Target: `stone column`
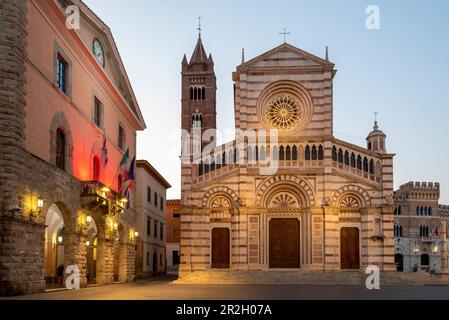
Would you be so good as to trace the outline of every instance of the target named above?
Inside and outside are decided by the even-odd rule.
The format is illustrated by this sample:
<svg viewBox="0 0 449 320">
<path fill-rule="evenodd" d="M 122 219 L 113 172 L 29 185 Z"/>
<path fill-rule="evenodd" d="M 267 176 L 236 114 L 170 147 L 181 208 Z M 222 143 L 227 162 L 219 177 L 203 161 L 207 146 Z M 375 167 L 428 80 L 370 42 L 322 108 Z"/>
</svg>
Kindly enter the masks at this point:
<svg viewBox="0 0 449 320">
<path fill-rule="evenodd" d="M 119 282 L 130 282 L 135 280 L 136 276 L 136 246 L 131 243 L 121 243 L 119 250 Z"/>
<path fill-rule="evenodd" d="M 96 278 L 97 280 L 97 284 L 110 284 L 114 282 L 114 269 L 113 248 L 113 244 L 112 240 L 108 238 L 103 236 L 104 237 L 98 237 L 97 254 L 97 274 Z"/>
<path fill-rule="evenodd" d="M 382 209 L 382 221 L 383 243 L 383 265 L 382 271 L 391 272 L 396 271 L 395 256 L 394 228 L 394 206 L 384 206 Z"/>
<path fill-rule="evenodd" d="M 82 229 L 84 230 L 70 232 L 66 230 L 64 236 L 64 268 L 67 269 L 67 267 L 74 265 L 78 267 L 80 274 L 80 287 L 82 288 L 87 286 L 87 261 L 86 230 Z M 64 270 L 64 281 L 63 286 L 65 286 L 65 282 L 69 274 L 65 274 L 66 270 Z"/>
<path fill-rule="evenodd" d="M 324 227 L 323 229 L 324 221 L 324 213 L 323 208 L 319 207 L 310 208 L 310 220 L 312 237 L 311 238 L 311 269 L 318 270 L 323 270 L 324 268 Z"/>
<path fill-rule="evenodd" d="M 340 269 L 340 245 L 339 222 L 339 210 L 334 207 L 324 207 L 325 214 L 324 229 L 324 270 L 329 271 L 335 271 Z"/>
<path fill-rule="evenodd" d="M 442 235 L 441 256 L 441 271 L 439 271 L 443 274 L 447 274 L 449 273 L 448 266 L 448 258 L 447 249 L 448 251 L 447 242 L 447 223 L 445 220 L 442 224 Z"/>
</svg>

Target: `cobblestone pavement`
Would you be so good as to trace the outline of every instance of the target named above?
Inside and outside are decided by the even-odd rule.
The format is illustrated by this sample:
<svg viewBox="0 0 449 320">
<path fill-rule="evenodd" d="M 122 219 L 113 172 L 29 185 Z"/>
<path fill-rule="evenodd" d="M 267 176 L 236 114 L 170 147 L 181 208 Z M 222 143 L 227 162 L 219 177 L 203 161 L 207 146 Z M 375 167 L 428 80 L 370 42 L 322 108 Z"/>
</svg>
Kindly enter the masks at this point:
<svg viewBox="0 0 449 320">
<path fill-rule="evenodd" d="M 124 284 L 118 284 L 107 286 L 91 287 L 76 291 L 62 291 L 17 297 L 8 299 L 37 300 L 291 300 L 314 299 L 330 300 L 343 299 L 367 299 L 371 300 L 388 299 L 407 299 L 444 300 L 449 298 L 449 287 L 445 286 L 385 286 L 378 291 L 369 291 L 365 288 L 360 286 L 339 286 L 281 285 L 191 285 L 174 284 L 175 276 L 165 276 L 160 278 Z"/>
</svg>

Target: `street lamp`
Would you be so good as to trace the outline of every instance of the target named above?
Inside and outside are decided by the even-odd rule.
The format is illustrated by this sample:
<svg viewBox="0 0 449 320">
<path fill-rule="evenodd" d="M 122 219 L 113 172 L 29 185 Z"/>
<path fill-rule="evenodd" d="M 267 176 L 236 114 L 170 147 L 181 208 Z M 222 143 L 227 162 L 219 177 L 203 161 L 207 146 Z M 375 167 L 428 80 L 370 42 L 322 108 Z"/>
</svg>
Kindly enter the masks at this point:
<svg viewBox="0 0 449 320">
<path fill-rule="evenodd" d="M 29 212 L 30 220 L 30 221 L 34 221 L 41 213 L 44 206 L 44 200 L 42 198 L 38 198 L 37 203 L 37 208 L 36 210 L 32 210 Z"/>
</svg>

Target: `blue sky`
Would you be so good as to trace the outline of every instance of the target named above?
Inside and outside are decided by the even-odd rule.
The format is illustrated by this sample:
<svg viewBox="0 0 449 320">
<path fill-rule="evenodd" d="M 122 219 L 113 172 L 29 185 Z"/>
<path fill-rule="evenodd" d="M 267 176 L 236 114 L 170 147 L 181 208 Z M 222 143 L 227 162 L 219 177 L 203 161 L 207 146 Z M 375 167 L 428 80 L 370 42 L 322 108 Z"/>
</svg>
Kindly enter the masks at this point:
<svg viewBox="0 0 449 320">
<path fill-rule="evenodd" d="M 148 159 L 174 187 L 169 191 L 169 198 L 179 197 L 180 168 L 176 158 L 174 131 L 180 127 L 180 81 L 181 61 L 185 52 L 190 58 L 197 39 L 197 17 L 202 16 L 203 39 L 206 50 L 214 56 L 218 87 L 217 105 L 219 129 L 223 130 L 234 127 L 232 80 L 231 73 L 241 61 L 241 49 L 245 48 L 247 60 L 283 43 L 279 34 L 285 26 L 291 33 L 287 42 L 323 58 L 327 44 L 330 51 L 330 60 L 335 63 L 338 70 L 334 83 L 334 128 L 336 137 L 363 146 L 367 135 L 373 127 L 373 112 L 378 110 L 381 129 L 388 135 L 387 146 L 389 152 L 395 153 L 395 187 L 410 181 L 441 182 L 441 203 L 449 205 L 449 150 L 447 140 L 449 136 L 449 76 L 447 62 L 449 58 L 449 18 L 449 0 L 387 0 L 383 1 L 345 0 L 295 0 L 259 1 L 165 0 L 84 0 L 111 28 L 149 128 L 138 136 L 138 157 Z M 369 30 L 365 28 L 367 5 L 376 5 L 380 8 L 381 20 L 380 30 Z"/>
</svg>

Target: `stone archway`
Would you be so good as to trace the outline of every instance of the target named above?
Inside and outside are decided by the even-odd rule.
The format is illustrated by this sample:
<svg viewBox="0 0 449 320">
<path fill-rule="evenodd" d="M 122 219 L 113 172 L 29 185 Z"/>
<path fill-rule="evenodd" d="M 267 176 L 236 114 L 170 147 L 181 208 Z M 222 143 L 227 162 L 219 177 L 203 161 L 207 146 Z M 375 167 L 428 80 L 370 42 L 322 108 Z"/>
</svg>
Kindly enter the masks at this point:
<svg viewBox="0 0 449 320">
<path fill-rule="evenodd" d="M 86 250 L 87 254 L 86 261 L 86 275 L 88 283 L 92 284 L 96 283 L 97 275 L 97 257 L 98 249 L 97 251 L 98 245 L 98 230 L 97 225 L 94 219 L 90 215 L 87 218 L 87 231 Z"/>
<path fill-rule="evenodd" d="M 45 279 L 47 288 L 58 287 L 62 287 L 63 285 L 65 262 L 65 254 L 64 237 L 65 225 L 63 216 L 58 206 L 54 204 L 49 207 L 46 216 L 46 223 L 44 256 L 45 266 Z"/>
</svg>

